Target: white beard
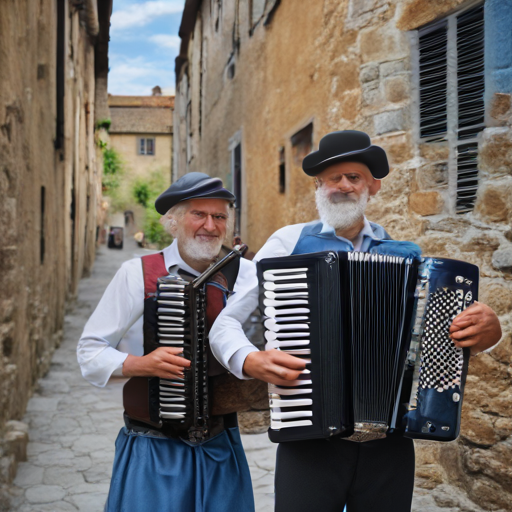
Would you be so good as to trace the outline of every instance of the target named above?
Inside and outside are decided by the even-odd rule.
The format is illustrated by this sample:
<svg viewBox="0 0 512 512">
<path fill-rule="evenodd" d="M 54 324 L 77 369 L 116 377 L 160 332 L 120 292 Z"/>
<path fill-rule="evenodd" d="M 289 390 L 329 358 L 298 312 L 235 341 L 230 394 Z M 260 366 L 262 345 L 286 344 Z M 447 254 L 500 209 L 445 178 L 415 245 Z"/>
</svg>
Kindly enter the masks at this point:
<svg viewBox="0 0 512 512">
<path fill-rule="evenodd" d="M 355 200 L 347 198 L 344 194 L 340 193 L 329 195 L 324 187 L 320 186 L 316 191 L 315 196 L 317 209 L 320 215 L 320 219 L 335 229 L 346 229 L 355 225 L 363 218 L 366 205 L 368 201 L 369 195 L 367 187 L 362 193 L 359 198 Z"/>
<path fill-rule="evenodd" d="M 187 256 L 192 260 L 204 262 L 212 262 L 217 258 L 222 246 L 222 239 L 218 238 L 211 241 L 203 241 L 193 238 L 187 237 L 179 238 L 179 245 L 180 253 Z"/>
</svg>

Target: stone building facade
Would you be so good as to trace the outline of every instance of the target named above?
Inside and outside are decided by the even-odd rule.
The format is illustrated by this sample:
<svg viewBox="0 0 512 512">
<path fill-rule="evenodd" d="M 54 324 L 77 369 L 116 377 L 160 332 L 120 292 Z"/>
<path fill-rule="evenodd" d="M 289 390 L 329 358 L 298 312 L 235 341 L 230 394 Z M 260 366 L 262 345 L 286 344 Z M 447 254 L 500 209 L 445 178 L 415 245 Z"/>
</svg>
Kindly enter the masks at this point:
<svg viewBox="0 0 512 512">
<path fill-rule="evenodd" d="M 260 248 L 270 234 L 286 224 L 309 221 L 316 218 L 313 181 L 300 170 L 303 156 L 317 147 L 321 137 L 332 130 L 363 129 L 388 152 L 392 171 L 368 209 L 368 218 L 385 226 L 393 237 L 418 242 L 426 255 L 457 258 L 477 264 L 481 271 L 480 299 L 494 308 L 501 320 L 504 334 L 499 347 L 472 360 L 463 410 L 461 439 L 448 445 L 417 443 L 417 496 L 430 491 L 438 504 L 458 509 L 512 510 L 512 389 L 512 116 L 510 97 L 512 90 L 512 4 L 511 0 L 476 2 L 468 0 L 327 0 L 303 3 L 290 0 L 213 0 L 205 1 L 187 0 L 180 30 L 182 42 L 176 68 L 174 175 L 178 177 L 189 171 L 204 171 L 223 178 L 238 196 L 238 229 L 252 250 Z M 461 493 L 447 494 L 446 485 L 456 485 Z"/>
<path fill-rule="evenodd" d="M 134 213 L 134 222 L 133 229 L 142 230 L 143 208 L 135 202 L 130 189 L 138 178 L 149 177 L 152 172 L 160 172 L 170 180 L 172 170 L 173 118 L 174 97 L 158 95 L 146 96 L 121 96 L 109 95 L 109 105 L 111 124 L 109 132 L 110 146 L 116 150 L 121 157 L 123 166 L 122 196 L 126 198 L 125 208 Z"/>
<path fill-rule="evenodd" d="M 101 194 L 101 166 L 95 141 L 95 120 L 106 115 L 96 112 L 96 97 L 105 111 L 109 27 L 112 1 L 23 0 L 2 2 L 0 22 L 0 189 L 2 198 L 0 202 L 0 367 L 0 488 L 11 481 L 15 474 L 17 461 L 23 458 L 27 433 L 20 421 L 37 379 L 48 370 L 53 351 L 60 342 L 65 309 L 76 295 L 79 278 L 91 268 L 95 256 L 96 222 Z M 0 497 L 0 510 L 5 505 Z"/>
</svg>

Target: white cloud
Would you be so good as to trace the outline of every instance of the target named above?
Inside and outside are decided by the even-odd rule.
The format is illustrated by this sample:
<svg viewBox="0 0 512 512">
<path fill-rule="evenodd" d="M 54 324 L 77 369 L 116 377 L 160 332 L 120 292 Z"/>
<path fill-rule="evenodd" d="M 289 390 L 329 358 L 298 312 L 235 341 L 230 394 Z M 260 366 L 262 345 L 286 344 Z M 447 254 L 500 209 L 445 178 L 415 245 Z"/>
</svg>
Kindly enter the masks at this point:
<svg viewBox="0 0 512 512">
<path fill-rule="evenodd" d="M 120 55 L 110 55 L 110 70 L 108 78 L 108 89 L 111 94 L 124 95 L 151 95 L 151 89 L 157 85 L 167 90 L 174 89 L 174 71 L 171 65 L 167 67 L 163 67 L 161 62 L 150 62 L 141 57 L 129 59 Z"/>
<path fill-rule="evenodd" d="M 180 37 L 175 35 L 159 34 L 154 34 L 156 35 L 150 36 L 149 40 L 154 43 L 163 48 L 179 50 L 181 42 Z"/>
<path fill-rule="evenodd" d="M 114 32 L 133 27 L 146 25 L 162 16 L 172 14 L 181 13 L 184 6 L 184 0 L 161 0 L 159 1 L 148 1 L 137 4 L 128 5 L 120 10 L 115 11 L 112 15 L 111 20 L 111 29 Z"/>
</svg>

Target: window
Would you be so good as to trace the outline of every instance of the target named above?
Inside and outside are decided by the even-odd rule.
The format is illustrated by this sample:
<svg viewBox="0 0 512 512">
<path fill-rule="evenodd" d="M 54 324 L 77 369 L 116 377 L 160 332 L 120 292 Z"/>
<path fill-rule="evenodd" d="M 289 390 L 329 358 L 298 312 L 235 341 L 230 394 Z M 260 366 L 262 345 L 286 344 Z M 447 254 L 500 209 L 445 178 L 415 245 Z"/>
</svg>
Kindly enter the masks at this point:
<svg viewBox="0 0 512 512">
<path fill-rule="evenodd" d="M 279 193 L 283 194 L 286 190 L 286 177 L 285 154 L 285 149 L 286 148 L 282 147 L 279 150 Z"/>
<path fill-rule="evenodd" d="M 40 192 L 40 263 L 43 264 L 45 259 L 45 204 L 46 200 L 45 195 L 45 187 L 43 185 Z"/>
<path fill-rule="evenodd" d="M 309 123 L 308 125 L 303 128 L 291 137 L 292 153 L 294 162 L 296 166 L 301 166 L 303 158 L 312 151 L 313 145 L 313 123 Z"/>
<path fill-rule="evenodd" d="M 155 138 L 139 138 L 138 141 L 138 154 L 143 155 L 155 155 Z"/>
<path fill-rule="evenodd" d="M 242 198 L 242 166 L 241 143 L 238 143 L 232 151 L 231 161 L 232 167 L 232 176 L 233 192 L 236 197 L 235 208 L 235 235 L 241 235 L 241 220 Z"/>
<path fill-rule="evenodd" d="M 478 145 L 477 136 L 485 128 L 484 119 L 484 4 L 469 9 L 452 15 L 443 20 L 418 31 L 419 83 L 419 131 L 422 142 L 429 143 L 447 141 L 449 145 L 451 166 L 455 169 L 456 183 L 451 184 L 456 191 L 455 209 L 458 214 L 473 210 L 478 186 L 478 172 L 477 163 Z"/>
</svg>

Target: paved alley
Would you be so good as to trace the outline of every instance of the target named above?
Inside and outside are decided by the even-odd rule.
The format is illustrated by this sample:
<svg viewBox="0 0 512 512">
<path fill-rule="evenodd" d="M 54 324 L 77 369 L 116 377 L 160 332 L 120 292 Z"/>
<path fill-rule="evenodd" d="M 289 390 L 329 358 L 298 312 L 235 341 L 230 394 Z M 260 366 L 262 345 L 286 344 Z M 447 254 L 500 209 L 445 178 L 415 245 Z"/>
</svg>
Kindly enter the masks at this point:
<svg viewBox="0 0 512 512">
<path fill-rule="evenodd" d="M 28 460 L 20 464 L 15 482 L 15 495 L 12 502 L 12 512 L 102 512 L 107 495 L 114 455 L 114 442 L 123 423 L 122 414 L 122 389 L 125 379 L 114 377 L 104 389 L 94 387 L 82 378 L 76 358 L 76 345 L 84 325 L 108 283 L 123 261 L 143 253 L 131 240 L 126 240 L 124 250 L 110 250 L 103 246 L 99 249 L 91 278 L 81 279 L 77 303 L 73 311 L 66 316 L 63 343 L 53 356 L 51 367 L 47 375 L 39 381 L 39 386 L 30 400 L 24 420 L 29 426 Z M 242 436 L 251 470 L 258 512 L 271 512 L 273 508 L 273 475 L 275 456 L 275 445 L 270 443 L 266 434 Z"/>
</svg>

